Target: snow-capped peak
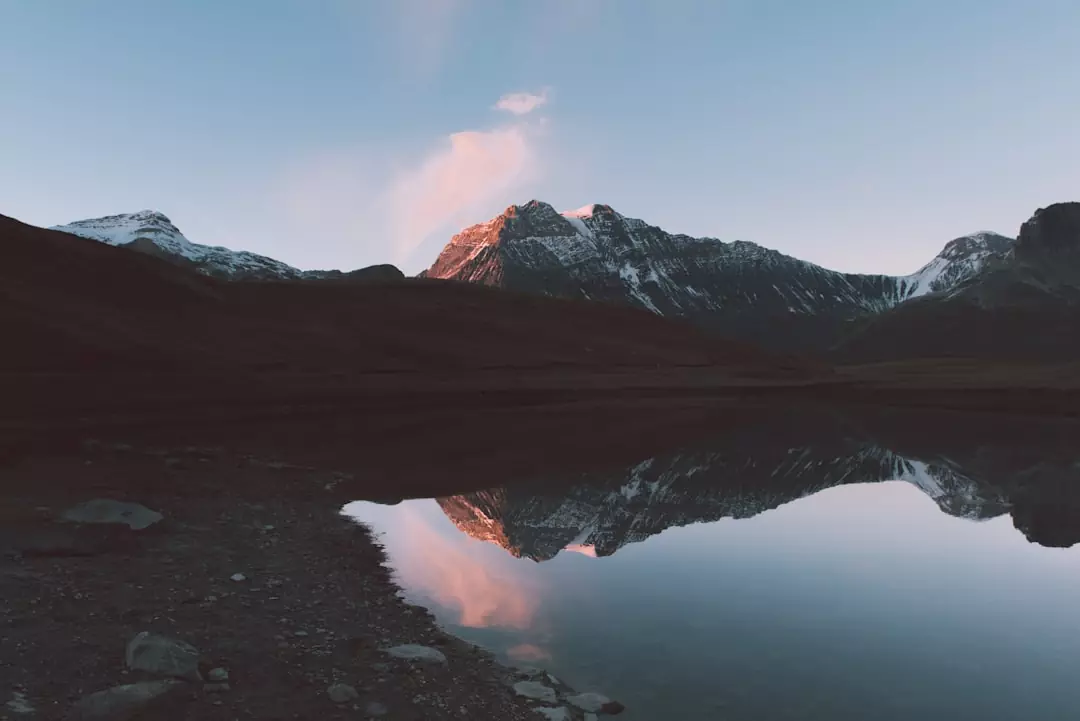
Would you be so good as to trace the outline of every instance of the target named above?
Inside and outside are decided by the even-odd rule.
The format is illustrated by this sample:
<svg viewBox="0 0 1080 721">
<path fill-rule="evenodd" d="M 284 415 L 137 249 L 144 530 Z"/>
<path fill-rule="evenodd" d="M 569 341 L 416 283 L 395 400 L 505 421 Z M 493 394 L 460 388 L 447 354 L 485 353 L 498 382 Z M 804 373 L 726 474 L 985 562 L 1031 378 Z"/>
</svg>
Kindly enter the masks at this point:
<svg viewBox="0 0 1080 721">
<path fill-rule="evenodd" d="M 132 245 L 136 249 L 191 266 L 204 274 L 227 278 L 293 279 L 306 276 L 303 272 L 277 260 L 245 251 L 236 251 L 222 247 L 200 245 L 187 239 L 167 216 L 157 211 L 144 210 L 138 212 L 77 221 L 64 225 L 54 226 L 50 229 L 64 232 L 116 246 Z"/>
<path fill-rule="evenodd" d="M 915 273 L 903 278 L 906 291 L 904 299 L 914 298 L 954 287 L 959 283 L 979 273 L 990 259 L 1000 257 L 1010 249 L 1014 242 L 1011 238 L 989 231 L 981 231 L 949 241 L 939 254 L 926 265 Z"/>
<path fill-rule="evenodd" d="M 200 256 L 197 245 L 190 242 L 164 214 L 151 210 L 144 210 L 134 213 L 116 215 L 78 221 L 65 225 L 55 226 L 51 229 L 69 233 L 115 246 L 127 245 L 144 238 L 166 251 L 194 261 Z"/>
</svg>

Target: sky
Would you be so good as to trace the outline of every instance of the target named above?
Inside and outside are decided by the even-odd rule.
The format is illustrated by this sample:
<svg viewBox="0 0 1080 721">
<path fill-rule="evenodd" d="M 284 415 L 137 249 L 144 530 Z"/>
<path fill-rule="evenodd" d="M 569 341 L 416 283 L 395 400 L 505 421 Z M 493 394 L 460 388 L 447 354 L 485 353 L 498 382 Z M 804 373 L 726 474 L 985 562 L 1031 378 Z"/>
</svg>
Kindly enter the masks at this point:
<svg viewBox="0 0 1080 721">
<path fill-rule="evenodd" d="M 94 0 L 0 0 L 0 213 L 40 226 L 151 208 L 166 213 L 191 241 L 261 252 L 302 268 L 350 268 L 390 261 L 412 274 L 428 266 L 455 231 L 536 197 L 563 211 L 598 202 L 673 232 L 752 241 L 837 270 L 901 274 L 915 271 L 953 238 L 982 229 L 1013 235 L 1037 207 L 1080 197 L 1080 3 L 1075 0 L 478 0 Z"/>
</svg>

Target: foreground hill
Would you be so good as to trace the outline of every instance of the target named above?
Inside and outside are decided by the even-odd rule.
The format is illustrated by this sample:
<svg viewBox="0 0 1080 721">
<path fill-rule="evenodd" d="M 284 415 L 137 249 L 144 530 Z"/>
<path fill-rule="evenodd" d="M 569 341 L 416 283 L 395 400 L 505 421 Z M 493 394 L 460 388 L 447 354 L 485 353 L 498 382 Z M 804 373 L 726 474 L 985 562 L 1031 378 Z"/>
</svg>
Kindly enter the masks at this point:
<svg viewBox="0 0 1080 721">
<path fill-rule="evenodd" d="M 950 241 L 940 254 L 913 275 L 898 276 L 839 273 L 745 241 L 726 242 L 671 233 L 598 204 L 560 214 L 550 205 L 535 200 L 520 206 L 512 206 L 495 219 L 465 229 L 451 240 L 425 275 L 555 296 L 590 299 L 640 307 L 661 315 L 686 318 L 727 336 L 749 340 L 766 347 L 801 352 L 826 350 L 841 338 L 850 321 L 887 310 L 909 300 L 956 287 L 1010 248 L 1013 239 L 993 233 L 980 233 Z"/>
<path fill-rule="evenodd" d="M 793 363 L 749 347 L 710 337 L 689 325 L 634 309 L 510 293 L 484 287 L 417 279 L 357 284 L 345 282 L 222 282 L 150 256 L 0 217 L 0 333 L 6 342 L 0 372 L 104 375 L 130 386 L 138 381 L 141 398 L 172 392 L 189 399 L 267 393 L 290 384 L 330 391 L 360 382 L 389 388 L 402 373 L 439 375 L 452 385 L 459 373 L 511 374 L 529 370 L 610 374 L 662 367 L 705 368 L 760 378 L 784 378 L 803 373 Z M 54 377 L 48 385 L 52 397 L 98 392 L 95 403 L 113 402 L 105 384 L 73 380 L 66 386 Z M 45 399 L 27 396 L 26 402 L 43 408 Z M 200 391 L 192 395 L 183 389 L 194 384 Z M 167 384 L 157 379 L 166 375 L 177 379 Z M 19 380 L 12 392 L 29 387 Z"/>
</svg>

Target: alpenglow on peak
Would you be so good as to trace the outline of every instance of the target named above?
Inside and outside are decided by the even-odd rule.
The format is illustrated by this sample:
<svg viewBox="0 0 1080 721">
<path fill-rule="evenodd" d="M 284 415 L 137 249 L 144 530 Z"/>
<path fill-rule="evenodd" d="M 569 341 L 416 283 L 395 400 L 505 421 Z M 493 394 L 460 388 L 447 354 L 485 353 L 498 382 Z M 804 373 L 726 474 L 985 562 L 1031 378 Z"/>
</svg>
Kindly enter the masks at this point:
<svg viewBox="0 0 1080 721">
<path fill-rule="evenodd" d="M 1009 251 L 1014 241 L 1004 236 L 986 232 L 949 242 L 941 254 L 915 273 L 904 276 L 854 274 L 836 272 L 747 241 L 724 242 L 715 238 L 676 234 L 614 211 L 610 205 L 595 203 L 561 213 L 542 201 L 532 200 L 522 205 L 512 205 L 492 220 L 466 228 L 453 237 L 424 275 L 551 295 L 633 305 L 661 315 L 683 317 L 708 328 L 779 350 L 822 350 L 833 345 L 850 321 L 860 316 L 882 312 L 914 297 L 946 291 L 976 274 L 991 260 Z"/>
</svg>

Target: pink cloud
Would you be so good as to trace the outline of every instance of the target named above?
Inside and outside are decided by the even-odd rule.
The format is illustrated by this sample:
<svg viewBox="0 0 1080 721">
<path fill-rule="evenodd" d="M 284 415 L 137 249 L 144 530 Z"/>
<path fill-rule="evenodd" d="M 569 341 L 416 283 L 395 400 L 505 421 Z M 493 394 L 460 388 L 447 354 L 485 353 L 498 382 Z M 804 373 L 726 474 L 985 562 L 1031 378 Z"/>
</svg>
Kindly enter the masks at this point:
<svg viewBox="0 0 1080 721">
<path fill-rule="evenodd" d="M 500 574 L 471 555 L 464 536 L 456 542 L 440 535 L 430 528 L 420 514 L 403 508 L 401 535 L 408 540 L 394 556 L 395 568 L 407 587 L 429 595 L 442 605 L 458 610 L 460 625 L 470 627 L 497 627 L 527 629 L 531 627 L 539 603 L 537 590 L 526 586 L 520 578 L 515 578 L 509 573 Z"/>
<path fill-rule="evenodd" d="M 458 227 L 476 220 L 478 208 L 508 194 L 535 177 L 538 169 L 533 137 L 529 127 L 519 124 L 486 131 L 465 131 L 452 134 L 443 144 L 413 169 L 400 174 L 389 190 L 389 203 L 397 253 L 402 257 L 407 256 L 426 238 L 436 231 L 451 225 Z"/>
<path fill-rule="evenodd" d="M 504 95 L 495 103 L 494 108 L 512 113 L 516 115 L 522 115 L 527 114 L 547 103 L 548 97 L 548 91 L 545 89 L 538 93 L 519 92 Z"/>
</svg>

